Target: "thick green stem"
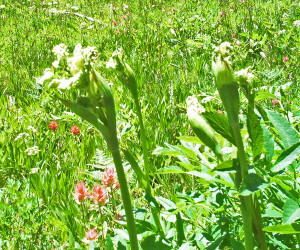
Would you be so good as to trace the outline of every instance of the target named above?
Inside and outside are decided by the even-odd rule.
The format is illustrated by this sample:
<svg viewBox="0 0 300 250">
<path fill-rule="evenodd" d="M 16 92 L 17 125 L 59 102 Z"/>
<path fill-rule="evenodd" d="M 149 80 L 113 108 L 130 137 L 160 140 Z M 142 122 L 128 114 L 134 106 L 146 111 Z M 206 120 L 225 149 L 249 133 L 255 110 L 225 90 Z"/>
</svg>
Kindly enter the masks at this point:
<svg viewBox="0 0 300 250">
<path fill-rule="evenodd" d="M 241 207 L 243 220 L 243 224 L 245 236 L 245 248 L 246 250 L 250 250 L 254 249 L 253 233 L 252 222 L 252 212 L 253 210 L 251 194 L 247 196 L 240 196 L 241 203 Z M 236 122 L 232 122 L 232 127 L 235 140 L 238 151 L 238 157 L 240 164 L 242 179 L 243 180 L 245 179 L 248 174 L 248 166 L 246 157 L 242 140 L 239 127 L 238 121 Z"/>
<path fill-rule="evenodd" d="M 152 196 L 152 192 L 150 182 L 149 174 L 150 168 L 148 152 L 146 134 L 144 127 L 144 125 L 140 106 L 137 94 L 133 96 L 136 108 L 139 121 L 141 138 L 142 148 L 143 151 L 144 169 L 147 182 L 147 185 L 145 189 L 146 193 L 148 196 Z M 155 224 L 160 235 L 160 236 L 164 238 L 164 234 L 160 221 L 158 211 L 154 208 L 151 207 L 151 211 Z"/>
<path fill-rule="evenodd" d="M 117 139 L 116 135 L 110 134 L 110 137 L 114 136 L 113 137 L 111 141 L 112 145 L 110 145 L 111 151 L 116 169 L 117 174 L 120 185 L 121 193 L 122 198 L 126 215 L 127 227 L 129 235 L 131 247 L 132 250 L 137 250 L 139 249 L 138 244 L 136 231 L 135 222 L 132 209 L 131 200 L 127 184 L 127 182 L 125 174 L 123 167 L 120 153 Z"/>
</svg>

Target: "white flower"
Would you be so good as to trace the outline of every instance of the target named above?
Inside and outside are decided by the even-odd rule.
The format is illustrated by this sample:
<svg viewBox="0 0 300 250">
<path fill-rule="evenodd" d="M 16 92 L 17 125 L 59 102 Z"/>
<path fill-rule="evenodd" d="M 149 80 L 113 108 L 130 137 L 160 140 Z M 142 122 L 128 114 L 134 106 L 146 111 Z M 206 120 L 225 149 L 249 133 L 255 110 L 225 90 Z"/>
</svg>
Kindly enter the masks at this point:
<svg viewBox="0 0 300 250">
<path fill-rule="evenodd" d="M 97 58 L 98 52 L 95 47 L 91 47 L 89 46 L 83 49 L 81 44 L 77 44 L 75 47 L 73 54 L 73 57 L 69 58 L 67 61 L 68 66 L 71 73 L 73 75 L 77 74 L 80 71 L 84 70 L 85 66 L 92 65 L 92 61 Z"/>
<path fill-rule="evenodd" d="M 34 147 L 28 148 L 24 151 L 27 152 L 28 155 L 35 155 L 40 151 L 37 146 L 32 146 Z"/>
<path fill-rule="evenodd" d="M 110 60 L 106 63 L 106 68 L 116 68 L 117 63 L 115 61 L 111 56 Z"/>
<path fill-rule="evenodd" d="M 15 142 L 16 141 L 20 139 L 23 139 L 24 136 L 25 138 L 30 136 L 29 135 L 29 134 L 25 132 L 23 133 L 17 134 L 19 135 L 15 138 Z"/>
<path fill-rule="evenodd" d="M 79 10 L 79 7 L 75 6 L 72 6 L 71 9 L 75 10 Z"/>
<path fill-rule="evenodd" d="M 0 9 L 1 9 L 5 8 L 5 5 L 0 5 Z"/>
<path fill-rule="evenodd" d="M 260 55 L 264 58 L 266 58 L 266 56 L 264 52 L 260 52 Z"/>
<path fill-rule="evenodd" d="M 293 25 L 296 27 L 299 27 L 300 25 L 300 20 L 295 20 L 297 21 L 294 21 Z"/>
<path fill-rule="evenodd" d="M 240 70 L 240 71 L 235 72 L 235 75 L 237 78 L 246 80 L 247 82 L 251 82 L 253 81 L 255 77 L 253 73 L 249 72 L 250 67 L 248 67 L 248 68 Z"/>
<path fill-rule="evenodd" d="M 58 44 L 60 45 L 56 45 L 52 50 L 52 52 L 56 55 L 58 59 L 63 58 L 61 57 L 66 56 L 70 53 L 67 52 L 67 46 L 64 44 Z"/>
<path fill-rule="evenodd" d="M 43 82 L 49 79 L 54 76 L 54 73 L 50 71 L 52 70 L 50 68 L 46 68 L 44 72 L 44 75 L 38 78 L 36 78 L 36 82 L 40 84 L 41 84 L 45 83 Z"/>
<path fill-rule="evenodd" d="M 286 33 L 286 30 L 284 28 L 282 31 L 281 29 L 278 33 L 279 35 L 282 34 Z"/>
</svg>

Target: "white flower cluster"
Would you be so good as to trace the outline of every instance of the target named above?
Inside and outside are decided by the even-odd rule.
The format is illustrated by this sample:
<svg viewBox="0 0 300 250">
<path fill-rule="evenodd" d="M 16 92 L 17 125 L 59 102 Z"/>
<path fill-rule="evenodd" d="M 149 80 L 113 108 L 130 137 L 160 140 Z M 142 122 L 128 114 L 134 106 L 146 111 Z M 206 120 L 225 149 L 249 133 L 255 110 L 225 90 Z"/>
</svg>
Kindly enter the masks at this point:
<svg viewBox="0 0 300 250">
<path fill-rule="evenodd" d="M 205 108 L 201 105 L 199 103 L 197 97 L 193 95 L 194 96 L 189 96 L 186 100 L 186 102 L 187 106 L 195 112 L 199 114 L 205 112 Z"/>
<path fill-rule="evenodd" d="M 77 44 L 74 49 L 73 56 L 69 57 L 69 53 L 65 44 L 61 44 L 54 47 L 52 51 L 56 56 L 58 58 L 52 63 L 53 69 L 48 68 L 44 70 L 44 75 L 37 79 L 37 83 L 42 84 L 51 80 L 48 86 L 55 87 L 62 89 L 68 89 L 72 86 L 77 84 L 80 78 L 84 73 L 88 73 L 93 64 L 93 61 L 97 58 L 98 52 L 95 47 L 90 47 L 82 48 L 82 44 Z M 60 68 L 64 66 L 60 63 L 64 59 L 68 68 Z M 61 75 L 57 76 L 53 71 L 58 68 Z"/>
<path fill-rule="evenodd" d="M 297 21 L 294 21 L 293 25 L 296 27 L 300 27 L 300 20 L 295 20 Z"/>
<path fill-rule="evenodd" d="M 254 74 L 249 71 L 250 67 L 248 67 L 248 68 L 240 70 L 240 71 L 235 72 L 235 76 L 239 79 L 245 80 L 249 83 L 251 83 L 255 78 Z"/>
<path fill-rule="evenodd" d="M 116 58 L 117 57 L 122 57 L 122 50 L 123 49 L 119 48 L 117 50 L 113 52 L 112 56 L 109 60 L 106 65 L 106 68 L 113 68 L 115 69 L 117 65 Z"/>
</svg>

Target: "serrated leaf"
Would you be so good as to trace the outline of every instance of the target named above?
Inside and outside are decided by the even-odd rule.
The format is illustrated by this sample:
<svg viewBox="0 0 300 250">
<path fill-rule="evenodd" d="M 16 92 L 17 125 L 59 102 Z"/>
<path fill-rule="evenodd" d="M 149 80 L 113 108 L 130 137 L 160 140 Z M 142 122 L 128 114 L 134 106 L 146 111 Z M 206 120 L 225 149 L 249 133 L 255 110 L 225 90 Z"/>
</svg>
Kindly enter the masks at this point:
<svg viewBox="0 0 300 250">
<path fill-rule="evenodd" d="M 297 133 L 293 128 L 289 122 L 280 115 L 280 114 L 273 111 L 266 110 L 268 117 L 276 129 L 280 137 L 281 138 L 285 148 L 286 148 L 290 147 L 300 141 Z"/>
<path fill-rule="evenodd" d="M 294 222 L 298 219 L 300 218 L 300 208 L 299 203 L 291 199 L 288 199 L 283 208 L 283 224 L 290 224 Z"/>
<path fill-rule="evenodd" d="M 294 224 L 286 225 L 280 225 L 270 226 L 263 229 L 264 231 L 268 232 L 284 234 L 296 234 L 300 233 L 300 223 L 292 223 Z"/>
<path fill-rule="evenodd" d="M 271 170 L 272 172 L 276 172 L 280 171 L 285 168 L 291 164 L 299 157 L 300 153 L 300 142 L 297 143 L 293 145 L 289 148 L 281 153 L 276 162 L 274 166 Z"/>
<path fill-rule="evenodd" d="M 207 121 L 214 130 L 221 135 L 230 142 L 234 145 L 235 145 L 235 141 L 232 135 L 231 130 L 230 124 L 228 119 L 227 118 L 224 114 L 215 113 L 211 112 L 205 112 L 201 114 Z"/>
<path fill-rule="evenodd" d="M 156 174 L 169 174 L 173 173 L 177 174 L 180 173 L 184 173 L 184 172 L 180 167 L 176 166 L 169 166 L 162 168 L 157 171 Z"/>
<path fill-rule="evenodd" d="M 269 183 L 267 183 L 258 175 L 254 173 L 251 173 L 246 176 L 246 177 L 242 182 L 240 190 L 240 195 L 246 196 L 264 189 L 265 188 L 269 186 Z"/>
<path fill-rule="evenodd" d="M 264 140 L 263 131 L 260 125 L 260 121 L 258 117 L 250 107 L 249 106 L 247 117 L 247 126 L 249 134 L 250 140 L 251 138 L 251 143 L 253 155 L 253 161 L 254 161 L 260 156 L 263 151 L 264 145 Z"/>
</svg>

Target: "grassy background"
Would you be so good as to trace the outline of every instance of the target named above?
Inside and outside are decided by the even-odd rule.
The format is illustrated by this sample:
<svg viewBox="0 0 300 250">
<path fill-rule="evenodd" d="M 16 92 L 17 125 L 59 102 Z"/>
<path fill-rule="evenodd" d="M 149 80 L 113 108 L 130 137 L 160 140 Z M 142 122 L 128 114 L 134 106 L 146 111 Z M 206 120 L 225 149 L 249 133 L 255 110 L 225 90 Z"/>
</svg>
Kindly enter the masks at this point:
<svg viewBox="0 0 300 250">
<path fill-rule="evenodd" d="M 90 164 L 95 163 L 96 148 L 106 151 L 104 144 L 98 133 L 86 123 L 66 111 L 59 102 L 53 100 L 36 82 L 35 78 L 41 76 L 45 68 L 50 67 L 54 57 L 51 51 L 56 44 L 64 43 L 72 50 L 78 42 L 86 46 L 95 46 L 100 53 L 97 65 L 99 71 L 108 81 L 112 82 L 118 110 L 118 127 L 122 146 L 130 148 L 137 155 L 141 155 L 141 149 L 136 137 L 137 131 L 137 119 L 132 111 L 133 105 L 128 93 L 106 69 L 105 65 L 114 50 L 120 47 L 124 49 L 128 64 L 132 66 L 138 76 L 141 102 L 151 151 L 167 142 L 171 144 L 178 143 L 177 136 L 190 134 L 186 120 L 184 104 L 187 96 L 194 94 L 214 95 L 215 91 L 211 69 L 211 57 L 213 46 L 227 40 L 233 44 L 236 52 L 235 63 L 236 70 L 251 66 L 258 77 L 259 86 L 269 86 L 273 92 L 280 86 L 290 82 L 290 87 L 279 97 L 282 111 L 296 110 L 299 105 L 299 29 L 293 22 L 299 19 L 300 5 L 295 1 L 231 1 L 201 1 L 127 1 L 125 8 L 122 1 L 39 1 L 17 1 L 3 0 L 0 4 L 6 7 L 0 9 L 0 186 L 0 247 L 9 246 L 16 248 L 47 248 L 65 245 L 70 239 L 83 236 L 84 226 L 73 218 L 80 214 L 79 208 L 74 205 L 72 195 L 74 184 L 83 179 L 91 183 L 96 179 L 88 173 L 96 169 Z M 57 132 L 49 131 L 48 124 L 53 120 L 59 121 L 59 126 Z M 152 163 L 158 169 L 166 163 L 160 158 L 153 156 Z M 73 136 L 70 129 L 75 124 L 80 127 L 81 136 Z M 31 156 L 27 149 L 37 145 L 39 151 Z M 272 108 L 271 99 L 261 101 L 263 106 Z M 223 109 L 219 101 L 210 108 L 214 110 Z M 55 14 L 53 8 L 68 12 Z M 134 175 L 129 183 L 135 185 Z M 91 21 L 85 17 L 91 17 L 99 21 Z M 282 61 L 284 57 L 290 58 L 287 62 Z M 166 182 L 171 183 L 172 179 L 166 178 Z M 113 20 L 117 20 L 117 25 L 113 25 Z M 267 56 L 262 58 L 261 51 Z"/>
</svg>

